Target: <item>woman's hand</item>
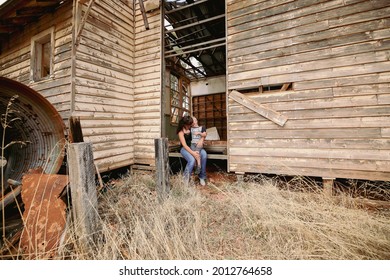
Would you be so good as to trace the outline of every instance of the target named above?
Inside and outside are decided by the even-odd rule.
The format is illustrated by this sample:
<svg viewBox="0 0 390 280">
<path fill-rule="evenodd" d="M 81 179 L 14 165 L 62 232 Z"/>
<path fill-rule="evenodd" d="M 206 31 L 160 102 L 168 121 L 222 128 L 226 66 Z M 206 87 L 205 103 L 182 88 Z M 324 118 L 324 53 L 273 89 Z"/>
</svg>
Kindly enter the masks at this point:
<svg viewBox="0 0 390 280">
<path fill-rule="evenodd" d="M 192 154 L 196 160 L 200 160 L 200 155 L 199 151 L 194 151 Z"/>
</svg>

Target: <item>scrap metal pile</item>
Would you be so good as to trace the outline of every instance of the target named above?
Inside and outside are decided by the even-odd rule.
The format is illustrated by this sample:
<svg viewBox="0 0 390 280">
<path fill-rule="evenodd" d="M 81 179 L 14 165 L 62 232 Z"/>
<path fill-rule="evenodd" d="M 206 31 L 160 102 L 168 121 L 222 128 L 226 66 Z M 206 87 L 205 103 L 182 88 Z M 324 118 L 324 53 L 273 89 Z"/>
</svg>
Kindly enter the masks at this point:
<svg viewBox="0 0 390 280">
<path fill-rule="evenodd" d="M 62 118 L 57 111 L 46 98 L 30 88 L 20 83 L 0 77 L 1 150 L 0 157 L 0 180 L 1 184 L 0 205 L 1 220 L 0 227 L 1 234 L 0 245 L 0 258 L 47 258 L 53 257 L 53 249 L 57 246 L 65 225 L 66 215 L 66 204 L 61 195 L 68 184 L 68 175 L 57 175 L 64 161 L 65 137 L 65 126 Z"/>
</svg>

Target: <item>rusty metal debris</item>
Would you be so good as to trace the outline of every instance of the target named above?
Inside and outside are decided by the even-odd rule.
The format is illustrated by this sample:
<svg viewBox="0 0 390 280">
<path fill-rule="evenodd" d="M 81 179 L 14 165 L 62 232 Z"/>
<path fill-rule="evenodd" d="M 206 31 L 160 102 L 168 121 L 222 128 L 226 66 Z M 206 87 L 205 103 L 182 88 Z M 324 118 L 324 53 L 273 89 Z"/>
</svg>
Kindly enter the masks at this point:
<svg viewBox="0 0 390 280">
<path fill-rule="evenodd" d="M 10 247 L 14 246 L 14 241 L 19 240 L 18 236 L 21 236 L 22 248 L 26 254 L 35 253 L 33 257 L 42 254 L 46 254 L 56 246 L 58 241 L 58 236 L 64 228 L 66 205 L 58 196 L 68 181 L 67 176 L 61 175 L 47 175 L 58 173 L 62 165 L 65 154 L 65 126 L 61 116 L 50 102 L 43 96 L 34 90 L 23 84 L 0 76 L 0 134 L 4 141 L 1 148 L 0 161 L 1 174 L 0 179 L 2 185 L 0 199 L 0 211 L 3 215 L 2 232 L 3 237 L 0 241 L 0 251 L 10 251 Z M 26 209 L 23 215 L 24 227 L 22 234 L 19 228 L 14 229 L 9 226 L 12 221 L 21 221 L 22 209 Z M 41 167 L 41 174 L 27 174 L 30 169 Z M 23 186 L 15 183 L 22 180 Z M 20 202 L 20 193 L 25 204 Z"/>
<path fill-rule="evenodd" d="M 12 189 L 5 195 L 3 196 L 5 197 L 0 197 L 0 212 L 8 205 L 17 199 L 17 196 L 20 194 L 21 190 L 21 186 L 19 185 L 15 187 L 17 188 Z"/>
<path fill-rule="evenodd" d="M 48 259 L 54 256 L 65 228 L 66 220 L 66 203 L 60 197 L 62 192 L 69 182 L 68 176 L 64 175 L 35 173 L 30 173 L 23 176 L 22 181 L 22 190 L 21 195 L 25 206 L 25 210 L 23 214 L 24 227 L 20 239 L 20 247 L 24 255 L 29 259 Z"/>
<path fill-rule="evenodd" d="M 13 120 L 8 127 L 0 126 L 0 135 L 5 136 L 5 146 L 9 145 L 4 151 L 4 158 L 0 159 L 0 167 L 4 168 L 4 178 L 0 178 L 5 182 L 10 178 L 18 180 L 30 169 L 42 166 L 45 173 L 54 174 L 58 172 L 62 164 L 64 158 L 65 136 L 65 125 L 61 116 L 51 103 L 42 95 L 27 86 L 15 81 L 0 76 L 0 112 L 2 124 L 7 121 L 5 118 L 7 111 L 10 115 L 8 121 Z"/>
</svg>

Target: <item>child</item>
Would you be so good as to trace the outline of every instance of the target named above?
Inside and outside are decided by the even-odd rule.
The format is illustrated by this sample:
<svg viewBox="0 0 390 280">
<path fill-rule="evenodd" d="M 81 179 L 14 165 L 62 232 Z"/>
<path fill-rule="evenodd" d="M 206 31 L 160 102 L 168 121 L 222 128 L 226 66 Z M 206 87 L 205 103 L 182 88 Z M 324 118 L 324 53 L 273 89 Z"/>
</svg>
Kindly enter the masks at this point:
<svg viewBox="0 0 390 280">
<path fill-rule="evenodd" d="M 207 134 L 206 129 L 205 127 L 201 126 L 198 125 L 198 120 L 194 117 L 192 117 L 193 121 L 193 123 L 191 129 L 191 149 L 194 151 L 200 152 L 203 148 L 203 141 L 199 142 L 202 138 L 205 138 Z M 200 173 L 201 169 L 201 163 L 200 159 L 201 158 L 197 159 L 197 166 L 195 172 L 196 176 Z"/>
</svg>

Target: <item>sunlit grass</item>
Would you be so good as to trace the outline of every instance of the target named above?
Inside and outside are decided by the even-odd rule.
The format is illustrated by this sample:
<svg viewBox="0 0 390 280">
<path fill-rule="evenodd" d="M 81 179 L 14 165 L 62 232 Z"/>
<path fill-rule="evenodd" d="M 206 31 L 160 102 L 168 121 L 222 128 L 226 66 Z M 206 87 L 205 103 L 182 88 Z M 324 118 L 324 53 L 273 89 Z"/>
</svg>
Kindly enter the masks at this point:
<svg viewBox="0 0 390 280">
<path fill-rule="evenodd" d="M 184 186 L 178 176 L 171 178 L 172 189 L 169 198 L 163 203 L 159 203 L 156 196 L 154 179 L 152 175 L 136 173 L 125 177 L 99 195 L 99 213 L 101 226 L 93 245 L 87 249 L 78 245 L 70 229 L 67 233 L 58 258 L 75 259 L 270 259 L 347 259 L 351 260 L 364 259 L 390 259 L 390 216 L 388 212 L 369 211 L 355 205 L 354 200 L 350 195 L 338 194 L 337 199 L 324 195 L 316 183 L 299 177 L 288 183 L 260 176 L 244 181 L 213 182 L 205 188 L 193 186 Z"/>
</svg>

